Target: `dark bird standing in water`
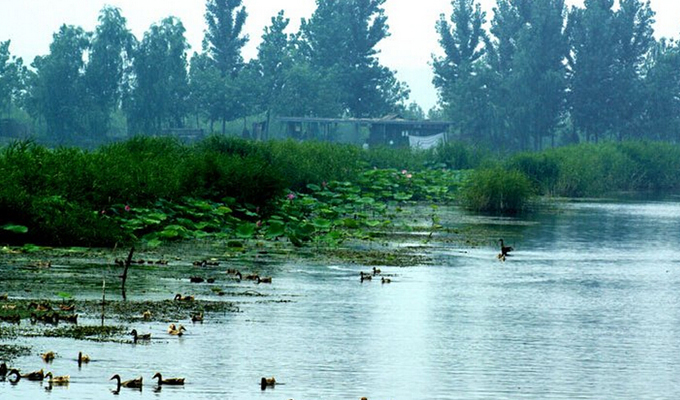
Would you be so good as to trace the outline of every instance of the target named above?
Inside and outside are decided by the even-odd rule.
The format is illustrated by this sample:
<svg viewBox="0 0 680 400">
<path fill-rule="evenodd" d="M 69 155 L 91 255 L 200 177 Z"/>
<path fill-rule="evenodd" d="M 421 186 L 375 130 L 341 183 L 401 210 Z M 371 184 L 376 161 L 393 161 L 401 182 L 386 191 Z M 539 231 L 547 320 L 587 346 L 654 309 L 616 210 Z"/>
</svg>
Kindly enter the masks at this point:
<svg viewBox="0 0 680 400">
<path fill-rule="evenodd" d="M 505 261 L 506 256 L 509 256 L 508 252 L 509 253 L 514 250 L 514 248 L 510 246 L 506 246 L 504 245 L 504 241 L 501 237 L 498 242 L 500 243 L 500 248 L 501 252 L 499 253 L 498 258 L 503 261 Z"/>
</svg>

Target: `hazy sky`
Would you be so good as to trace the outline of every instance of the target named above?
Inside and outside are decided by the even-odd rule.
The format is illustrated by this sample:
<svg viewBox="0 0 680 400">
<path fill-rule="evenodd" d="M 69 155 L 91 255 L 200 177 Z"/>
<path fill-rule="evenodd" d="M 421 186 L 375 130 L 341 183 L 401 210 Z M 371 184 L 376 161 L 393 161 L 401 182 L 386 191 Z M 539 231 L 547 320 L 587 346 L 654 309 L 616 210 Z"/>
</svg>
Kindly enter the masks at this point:
<svg viewBox="0 0 680 400">
<path fill-rule="evenodd" d="M 11 39 L 10 53 L 24 58 L 25 63 L 30 64 L 35 56 L 48 53 L 53 34 L 63 23 L 81 26 L 87 30 L 93 30 L 97 23 L 97 16 L 102 7 L 107 4 L 121 8 L 131 30 L 140 39 L 151 24 L 171 15 L 181 19 L 187 31 L 186 36 L 194 51 L 200 51 L 205 25 L 204 20 L 205 0 L 0 0 L 0 41 Z M 382 64 L 396 71 L 399 79 L 406 82 L 411 88 L 411 101 L 416 101 L 426 111 L 436 103 L 436 92 L 431 83 L 432 73 L 429 64 L 432 54 L 440 51 L 434 26 L 440 14 L 451 15 L 451 0 L 387 0 L 385 4 L 391 35 L 380 44 Z M 251 38 L 244 52 L 246 59 L 254 56 L 264 27 L 270 24 L 270 18 L 283 8 L 291 21 L 290 32 L 296 32 L 301 18 L 309 18 L 315 9 L 315 0 L 243 0 L 249 14 L 246 24 L 246 32 Z M 677 37 L 680 32 L 680 0 L 651 0 L 652 8 L 657 12 L 655 29 L 658 36 Z M 480 0 L 488 14 L 487 19 L 491 19 L 492 10 L 495 0 Z M 568 4 L 582 4 L 582 0 L 567 0 Z"/>
</svg>

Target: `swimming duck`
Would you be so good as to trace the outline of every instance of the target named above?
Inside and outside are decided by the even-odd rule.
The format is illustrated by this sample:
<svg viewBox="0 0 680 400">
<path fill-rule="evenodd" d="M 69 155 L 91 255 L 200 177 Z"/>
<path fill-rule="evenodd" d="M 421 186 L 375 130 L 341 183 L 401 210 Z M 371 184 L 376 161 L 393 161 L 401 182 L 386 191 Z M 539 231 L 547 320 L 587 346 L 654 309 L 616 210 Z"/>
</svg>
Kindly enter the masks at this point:
<svg viewBox="0 0 680 400">
<path fill-rule="evenodd" d="M 275 386 L 276 382 L 275 378 L 273 377 L 268 377 L 270 378 L 264 377 L 262 377 L 261 380 L 261 389 L 264 390 L 268 387 L 272 387 Z"/>
<path fill-rule="evenodd" d="M 381 273 L 381 270 L 375 267 L 372 268 L 373 274 L 373 275 L 377 275 Z"/>
<path fill-rule="evenodd" d="M 256 280 L 258 284 L 261 283 L 272 283 L 272 277 L 260 277 L 258 276 Z"/>
<path fill-rule="evenodd" d="M 54 352 L 52 351 L 48 351 L 48 352 L 41 354 L 41 358 L 46 362 L 48 363 L 54 360 L 55 356 L 56 356 Z"/>
<path fill-rule="evenodd" d="M 78 355 L 78 364 L 89 363 L 90 359 L 90 358 L 88 355 L 84 354 L 81 352 L 79 352 Z"/>
<path fill-rule="evenodd" d="M 117 382 L 117 386 L 120 388 L 121 387 L 134 388 L 141 388 L 143 384 L 143 378 L 141 377 L 134 379 L 125 381 L 121 381 L 121 377 L 117 374 L 116 374 L 110 378 L 110 380 L 114 380 L 114 378 Z"/>
<path fill-rule="evenodd" d="M 44 377 L 48 379 L 48 383 L 54 385 L 68 385 L 70 381 L 70 377 L 69 375 L 61 376 L 53 376 L 52 372 L 48 372 Z"/>
<path fill-rule="evenodd" d="M 192 301 L 194 300 L 194 296 L 182 296 L 181 294 L 177 294 L 174 298 L 174 300 L 179 301 Z"/>
<path fill-rule="evenodd" d="M 193 314 L 191 317 L 192 322 L 203 322 L 203 312 L 198 312 L 200 313 Z"/>
<path fill-rule="evenodd" d="M 26 374 L 21 374 L 18 369 L 13 369 L 6 375 L 15 375 L 17 379 L 16 378 L 17 381 L 22 378 L 24 378 L 31 381 L 42 381 L 44 378 L 44 373 L 43 369 Z"/>
<path fill-rule="evenodd" d="M 365 280 L 372 280 L 372 275 L 362 271 L 360 273 L 360 277 L 362 283 Z"/>
<path fill-rule="evenodd" d="M 151 319 L 152 315 L 151 311 L 147 310 L 142 313 L 142 318 L 146 320 L 147 320 Z"/>
<path fill-rule="evenodd" d="M 172 323 L 168 331 L 168 333 L 171 335 L 178 336 L 182 336 L 184 331 L 187 329 L 180 324 L 176 329 Z"/>
<path fill-rule="evenodd" d="M 142 340 L 147 341 L 151 339 L 151 334 L 149 333 L 139 335 L 135 328 L 130 333 L 131 336 L 132 334 L 135 344 L 138 340 Z"/>
<path fill-rule="evenodd" d="M 386 284 L 387 282 L 387 284 L 391 283 L 391 279 L 389 278 L 381 277 L 381 282 L 382 284 Z"/>
<path fill-rule="evenodd" d="M 256 281 L 258 279 L 259 275 L 257 274 L 249 274 L 242 278 L 246 280 L 251 280 Z"/>
<path fill-rule="evenodd" d="M 498 258 L 504 257 L 509 255 L 508 253 L 514 250 L 514 248 L 510 246 L 506 246 L 504 245 L 504 241 L 501 237 L 501 239 L 499 239 L 501 254 L 500 252 L 501 257 Z"/>
<path fill-rule="evenodd" d="M 171 378 L 163 379 L 161 374 L 158 372 L 151 378 L 154 379 L 158 379 L 158 385 L 184 385 L 185 378 Z"/>
</svg>

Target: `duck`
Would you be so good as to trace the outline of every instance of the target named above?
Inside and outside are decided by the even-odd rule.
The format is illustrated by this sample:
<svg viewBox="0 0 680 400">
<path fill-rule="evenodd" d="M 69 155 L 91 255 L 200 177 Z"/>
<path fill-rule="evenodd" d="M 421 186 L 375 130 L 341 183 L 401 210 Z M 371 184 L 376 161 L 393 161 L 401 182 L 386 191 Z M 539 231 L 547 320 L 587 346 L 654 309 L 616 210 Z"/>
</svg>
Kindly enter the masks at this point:
<svg viewBox="0 0 680 400">
<path fill-rule="evenodd" d="M 177 336 L 182 336 L 184 331 L 187 329 L 180 324 L 176 329 L 173 324 L 171 324 L 169 329 L 168 332 L 170 335 Z"/>
<path fill-rule="evenodd" d="M 13 369 L 6 375 L 8 376 L 13 374 L 17 377 L 17 381 L 22 378 L 24 378 L 31 381 L 42 381 L 44 378 L 44 373 L 43 369 L 26 374 L 21 374 L 18 369 Z"/>
<path fill-rule="evenodd" d="M 41 353 L 41 358 L 46 362 L 48 363 L 54 360 L 54 359 L 56 355 L 53 351 L 49 351 L 42 354 Z"/>
<path fill-rule="evenodd" d="M 203 312 L 198 312 L 200 313 L 193 314 L 191 317 L 192 322 L 203 322 L 204 318 L 203 316 Z"/>
<path fill-rule="evenodd" d="M 132 334 L 135 344 L 138 340 L 142 340 L 147 341 L 151 339 L 151 334 L 149 333 L 139 335 L 135 328 L 130 333 L 131 336 Z"/>
<path fill-rule="evenodd" d="M 509 253 L 514 250 L 514 248 L 510 246 L 506 246 L 504 245 L 504 241 L 501 237 L 501 239 L 499 239 L 501 253 L 499 254 L 503 257 L 505 257 L 509 255 L 508 253 Z"/>
<path fill-rule="evenodd" d="M 387 284 L 391 283 L 391 279 L 389 278 L 381 277 L 381 283 L 383 284 Z"/>
<path fill-rule="evenodd" d="M 78 314 L 72 314 L 68 315 L 58 315 L 59 319 L 70 323 L 77 324 Z"/>
<path fill-rule="evenodd" d="M 110 380 L 114 380 L 114 378 L 117 382 L 117 386 L 120 388 L 121 387 L 134 388 L 141 388 L 143 384 L 143 379 L 141 376 L 138 378 L 125 381 L 121 381 L 121 378 L 117 373 L 110 378 Z"/>
<path fill-rule="evenodd" d="M 259 277 L 259 275 L 257 274 L 249 274 L 244 277 L 243 278 L 243 279 L 248 280 L 256 281 Z M 240 274 L 239 275 L 240 277 Z"/>
<path fill-rule="evenodd" d="M 78 355 L 78 364 L 89 363 L 90 359 L 90 358 L 88 355 L 84 354 L 81 352 L 79 352 Z"/>
<path fill-rule="evenodd" d="M 182 296 L 182 295 L 178 293 L 174 298 L 174 300 L 179 301 L 192 301 L 194 300 L 194 296 L 188 296 L 190 295 L 184 296 Z"/>
<path fill-rule="evenodd" d="M 152 315 L 151 311 L 149 310 L 147 310 L 142 313 L 142 318 L 146 320 L 147 320 L 151 319 Z"/>
<path fill-rule="evenodd" d="M 372 280 L 372 275 L 368 273 L 361 271 L 360 274 L 360 279 L 362 283 L 365 280 Z"/>
<path fill-rule="evenodd" d="M 70 381 L 70 377 L 69 375 L 59 376 L 53 376 L 52 372 L 48 372 L 44 377 L 48 379 L 48 383 L 52 385 L 68 385 Z"/>
<path fill-rule="evenodd" d="M 158 383 L 159 387 L 161 385 L 184 385 L 185 379 L 186 378 L 171 378 L 163 379 L 161 373 L 157 372 L 152 378 L 153 379 L 158 379 L 157 385 Z"/>
<path fill-rule="evenodd" d="M 372 268 L 373 274 L 373 275 L 377 275 L 381 273 L 381 270 L 375 267 Z"/>
<path fill-rule="evenodd" d="M 261 283 L 272 283 L 272 277 L 262 277 L 258 276 L 256 280 L 258 284 Z"/>
<path fill-rule="evenodd" d="M 0 377 L 4 377 L 8 374 L 9 370 L 7 365 L 4 361 L 1 365 L 0 363 Z"/>
<path fill-rule="evenodd" d="M 261 380 L 261 389 L 264 390 L 268 387 L 272 387 L 275 386 L 276 382 L 275 378 L 273 377 L 268 377 L 270 378 L 264 377 L 262 377 Z"/>
</svg>

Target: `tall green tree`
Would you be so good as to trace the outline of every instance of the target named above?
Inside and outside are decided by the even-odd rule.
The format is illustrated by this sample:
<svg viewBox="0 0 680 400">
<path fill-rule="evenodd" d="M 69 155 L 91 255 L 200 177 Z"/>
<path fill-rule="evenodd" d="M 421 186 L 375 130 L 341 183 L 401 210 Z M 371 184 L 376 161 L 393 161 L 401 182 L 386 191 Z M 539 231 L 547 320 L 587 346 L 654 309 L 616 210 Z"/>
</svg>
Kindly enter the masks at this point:
<svg viewBox="0 0 680 400">
<path fill-rule="evenodd" d="M 243 47 L 248 41 L 247 35 L 243 35 L 243 29 L 247 16 L 246 8 L 242 4 L 242 0 L 208 0 L 206 4 L 205 20 L 207 25 L 203 42 L 203 53 L 192 65 L 199 69 L 191 73 L 193 87 L 201 87 L 212 92 L 209 96 L 198 96 L 205 102 L 202 106 L 208 113 L 211 122 L 218 118 L 222 123 L 222 134 L 226 132 L 226 122 L 241 117 L 248 112 L 243 106 L 244 104 L 239 98 L 241 94 L 239 88 L 243 81 L 238 81 L 238 76 L 244 65 L 241 53 Z"/>
<path fill-rule="evenodd" d="M 433 59 L 434 78 L 433 82 L 438 91 L 440 103 L 461 137 L 476 141 L 487 141 L 488 125 L 490 121 L 488 114 L 490 106 L 485 58 L 486 49 L 490 46 L 488 36 L 483 27 L 486 21 L 480 5 L 472 0 L 452 0 L 453 11 L 448 21 L 443 13 L 435 26 L 439 37 L 439 43 L 445 55 Z"/>
<path fill-rule="evenodd" d="M 394 72 L 379 63 L 376 46 L 384 39 L 389 36 L 387 20 L 383 7 L 385 0 L 317 0 L 317 7 L 310 20 L 303 20 L 300 28 L 302 49 L 310 61 L 313 68 L 334 79 L 336 88 L 339 88 L 343 106 L 348 114 L 357 117 L 379 116 L 391 111 L 408 98 L 408 88 L 397 80 Z"/>
<path fill-rule="evenodd" d="M 133 69 L 134 73 L 133 87 L 127 102 L 126 109 L 131 132 L 151 134 L 157 133 L 167 128 L 180 128 L 184 126 L 184 119 L 188 113 L 189 85 L 188 81 L 186 52 L 189 47 L 185 37 L 185 29 L 181 21 L 173 17 L 169 17 L 156 24 L 152 25 L 145 35 L 134 55 Z"/>
<path fill-rule="evenodd" d="M 601 138 L 608 136 L 621 139 L 633 135 L 644 113 L 643 101 L 639 101 L 641 94 L 641 68 L 648 52 L 653 44 L 652 33 L 653 13 L 647 3 L 636 0 L 621 0 L 619 9 L 614 11 L 614 0 L 585 0 L 585 8 L 573 8 L 570 14 L 569 30 L 572 52 L 570 63 L 570 87 L 569 108 L 574 125 L 587 139 L 597 141 Z"/>
<path fill-rule="evenodd" d="M 5 115 L 9 116 L 13 105 L 17 105 L 20 100 L 21 94 L 24 91 L 27 72 L 22 59 L 11 55 L 9 48 L 11 42 L 8 40 L 4 42 L 0 42 L 0 116 Z"/>
<path fill-rule="evenodd" d="M 92 136 L 103 136 L 108 132 L 112 113 L 119 109 L 122 100 L 123 92 L 126 87 L 125 83 L 126 73 L 130 67 L 132 55 L 136 44 L 136 40 L 128 28 L 126 20 L 121 14 L 120 9 L 108 6 L 102 9 L 98 18 L 99 23 L 96 28 L 92 40 L 85 77 L 90 108 L 88 115 L 89 131 Z"/>
<path fill-rule="evenodd" d="M 30 86 L 29 110 L 36 118 L 43 117 L 46 123 L 48 136 L 59 143 L 72 142 L 76 137 L 85 133 L 84 117 L 87 108 L 84 102 L 86 95 L 84 77 L 85 62 L 84 54 L 90 45 L 90 35 L 80 27 L 62 25 L 58 32 L 54 34 L 49 55 L 36 57 L 32 65 L 35 71 Z"/>
<path fill-rule="evenodd" d="M 505 127 L 510 135 L 510 147 L 520 149 L 541 149 L 545 137 L 552 136 L 564 109 L 566 91 L 565 70 L 564 64 L 569 52 L 567 36 L 564 31 L 566 11 L 563 0 L 549 0 L 534 2 L 523 0 L 499 0 L 491 31 L 496 38 L 492 64 L 500 80 L 493 100 L 496 108 L 502 110 Z"/>
<path fill-rule="evenodd" d="M 644 74 L 644 91 L 645 113 L 640 131 L 646 133 L 646 137 L 650 139 L 680 142 L 680 48 L 676 42 L 662 39 L 654 47 L 649 56 Z"/>
</svg>

